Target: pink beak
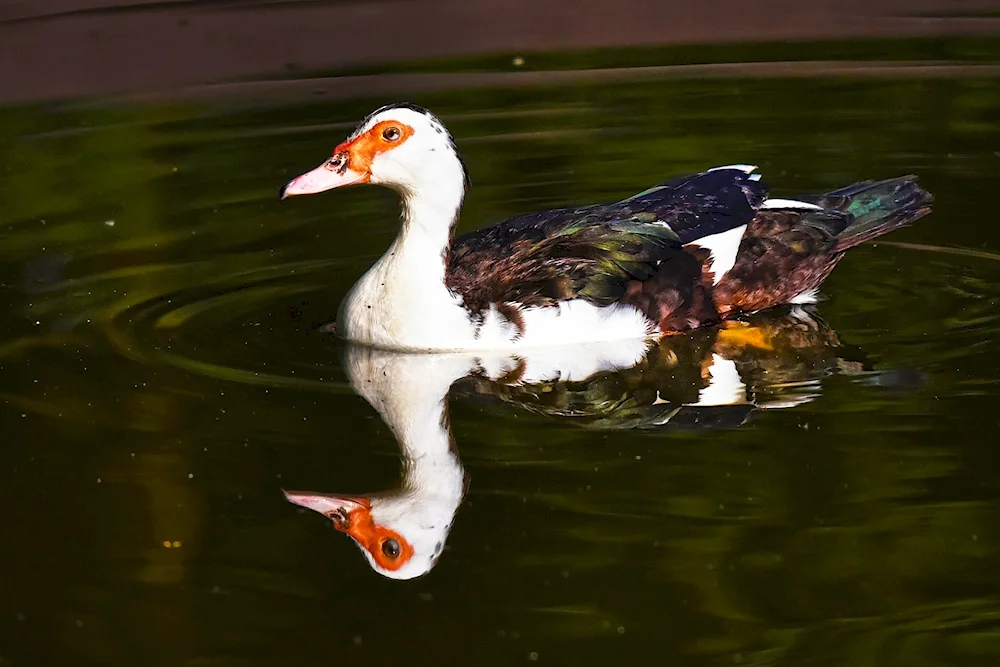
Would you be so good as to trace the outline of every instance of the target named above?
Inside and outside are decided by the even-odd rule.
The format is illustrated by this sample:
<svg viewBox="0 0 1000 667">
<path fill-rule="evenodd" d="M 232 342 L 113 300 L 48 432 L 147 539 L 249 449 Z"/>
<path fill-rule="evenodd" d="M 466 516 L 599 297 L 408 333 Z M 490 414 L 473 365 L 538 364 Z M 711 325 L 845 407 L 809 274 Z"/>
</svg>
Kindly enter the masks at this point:
<svg viewBox="0 0 1000 667">
<path fill-rule="evenodd" d="M 367 173 L 355 171 L 349 168 L 327 161 L 318 167 L 291 180 L 281 189 L 280 194 L 281 199 L 291 196 L 311 194 L 354 184 L 366 183 L 371 176 Z"/>
<path fill-rule="evenodd" d="M 351 512 L 362 509 L 370 511 L 371 505 L 367 499 L 360 497 L 338 496 L 305 492 L 283 491 L 287 500 L 302 507 L 313 510 L 333 520 L 338 524 L 344 521 Z"/>
</svg>

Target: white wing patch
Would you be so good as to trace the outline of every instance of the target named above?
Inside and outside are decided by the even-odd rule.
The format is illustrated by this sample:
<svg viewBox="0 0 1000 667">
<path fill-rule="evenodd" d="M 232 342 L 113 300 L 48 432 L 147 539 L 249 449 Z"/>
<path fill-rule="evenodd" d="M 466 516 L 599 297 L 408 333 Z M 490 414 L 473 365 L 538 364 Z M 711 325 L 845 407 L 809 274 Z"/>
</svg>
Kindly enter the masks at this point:
<svg viewBox="0 0 1000 667">
<path fill-rule="evenodd" d="M 747 174 L 749 174 L 757 169 L 757 165 L 737 164 L 728 165 L 712 168 L 707 170 L 708 172 L 733 169 L 741 171 Z"/>
<path fill-rule="evenodd" d="M 796 305 L 812 304 L 817 303 L 819 291 L 817 287 L 813 289 L 807 290 L 793 297 L 788 303 Z"/>
<path fill-rule="evenodd" d="M 714 273 L 713 284 L 717 284 L 722 279 L 723 275 L 731 269 L 735 263 L 741 241 L 746 229 L 746 224 L 726 231 L 703 237 L 692 242 L 688 245 L 695 245 L 710 251 L 711 255 L 711 260 L 710 270 Z"/>
<path fill-rule="evenodd" d="M 822 207 L 811 203 L 795 200 L 774 198 L 765 200 L 760 206 L 760 210 L 773 209 L 787 209 L 810 210 L 823 210 Z"/>
<path fill-rule="evenodd" d="M 708 386 L 699 391 L 699 401 L 693 406 L 706 406 L 733 405 L 746 403 L 746 386 L 743 382 L 734 361 L 726 359 L 717 354 L 713 353 L 712 358 L 712 364 L 708 369 L 710 377 Z"/>
</svg>

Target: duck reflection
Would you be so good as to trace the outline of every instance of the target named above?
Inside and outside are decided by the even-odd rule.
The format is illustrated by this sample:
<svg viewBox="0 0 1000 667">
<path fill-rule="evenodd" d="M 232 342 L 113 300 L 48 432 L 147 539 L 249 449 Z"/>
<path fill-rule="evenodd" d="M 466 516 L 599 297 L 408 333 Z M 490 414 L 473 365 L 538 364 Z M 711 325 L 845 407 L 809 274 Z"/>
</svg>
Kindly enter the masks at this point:
<svg viewBox="0 0 1000 667">
<path fill-rule="evenodd" d="M 740 425 L 755 409 L 784 408 L 807 402 L 819 394 L 821 377 L 837 372 L 860 373 L 863 364 L 842 358 L 846 348 L 820 318 L 798 306 L 783 312 L 768 312 L 723 327 L 663 338 L 655 345 L 644 341 L 606 343 L 509 355 L 455 354 L 406 354 L 350 345 L 344 353 L 344 366 L 353 388 L 378 411 L 399 442 L 404 466 L 402 483 L 399 489 L 360 496 L 286 491 L 287 500 L 325 515 L 357 544 L 374 570 L 393 579 L 410 579 L 430 572 L 439 558 L 466 488 L 466 477 L 451 434 L 448 413 L 449 394 L 572 421 L 591 429 L 671 429 L 714 428 Z"/>
</svg>

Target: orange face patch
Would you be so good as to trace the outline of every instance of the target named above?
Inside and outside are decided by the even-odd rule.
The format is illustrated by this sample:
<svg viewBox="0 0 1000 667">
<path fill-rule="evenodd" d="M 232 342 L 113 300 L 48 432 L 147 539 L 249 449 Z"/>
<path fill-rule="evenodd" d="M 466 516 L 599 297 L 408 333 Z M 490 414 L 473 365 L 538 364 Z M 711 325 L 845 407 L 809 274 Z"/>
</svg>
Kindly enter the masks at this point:
<svg viewBox="0 0 1000 667">
<path fill-rule="evenodd" d="M 387 528 L 375 524 L 371 516 L 370 503 L 364 498 L 351 498 L 361 506 L 349 511 L 345 517 L 339 514 L 331 516 L 336 529 L 349 535 L 371 554 L 377 565 L 389 571 L 396 571 L 409 561 L 414 552 L 413 547 L 399 534 Z"/>
<path fill-rule="evenodd" d="M 348 168 L 358 172 L 369 173 L 373 161 L 377 155 L 397 147 L 406 141 L 414 132 L 412 127 L 398 121 L 381 121 L 367 131 L 353 140 L 344 142 L 337 146 L 333 151 L 334 158 L 346 154 Z"/>
</svg>

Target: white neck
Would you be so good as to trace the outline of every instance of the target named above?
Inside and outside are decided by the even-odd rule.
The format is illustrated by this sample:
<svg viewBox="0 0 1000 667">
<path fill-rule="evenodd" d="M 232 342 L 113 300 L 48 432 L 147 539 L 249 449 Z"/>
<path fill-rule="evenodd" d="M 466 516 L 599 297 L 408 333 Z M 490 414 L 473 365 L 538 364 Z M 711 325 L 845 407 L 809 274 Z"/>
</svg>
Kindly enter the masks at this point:
<svg viewBox="0 0 1000 667">
<path fill-rule="evenodd" d="M 457 223 L 465 192 L 463 180 L 458 176 L 458 181 L 435 183 L 433 187 L 409 187 L 396 189 L 401 198 L 402 210 L 400 231 L 396 240 L 405 242 L 409 238 L 418 239 L 423 243 L 436 248 L 440 251 L 439 255 L 442 259 L 450 244 L 452 229 Z M 441 263 L 440 279 L 444 280 L 443 261 Z"/>
<path fill-rule="evenodd" d="M 405 465 L 404 489 L 406 493 L 432 493 L 457 509 L 463 490 L 464 472 L 454 449 L 446 416 L 448 393 L 453 382 L 475 369 L 475 358 L 463 355 L 433 355 L 396 353 L 352 345 L 345 352 L 345 367 L 353 388 L 376 409 L 397 439 Z"/>
<path fill-rule="evenodd" d="M 387 348 L 421 350 L 439 347 L 453 337 L 456 350 L 464 347 L 473 337 L 472 326 L 459 299 L 448 290 L 445 283 L 446 255 L 451 239 L 451 230 L 457 219 L 464 195 L 464 178 L 456 158 L 454 168 L 437 170 L 438 178 L 424 178 L 425 182 L 397 188 L 402 200 L 402 213 L 400 231 L 391 246 L 357 283 L 342 303 L 338 317 L 338 329 L 342 336 L 353 341 Z"/>
</svg>

